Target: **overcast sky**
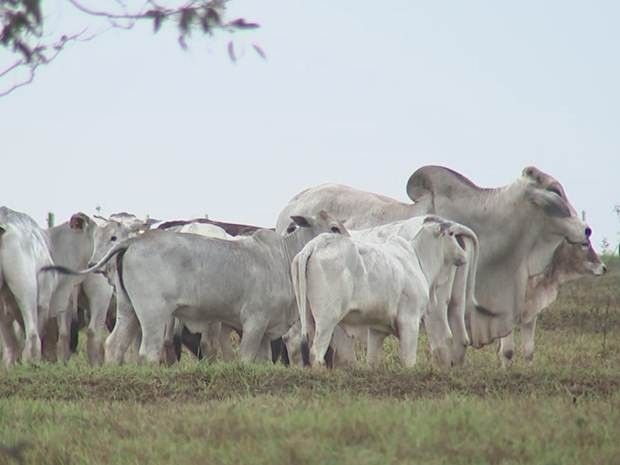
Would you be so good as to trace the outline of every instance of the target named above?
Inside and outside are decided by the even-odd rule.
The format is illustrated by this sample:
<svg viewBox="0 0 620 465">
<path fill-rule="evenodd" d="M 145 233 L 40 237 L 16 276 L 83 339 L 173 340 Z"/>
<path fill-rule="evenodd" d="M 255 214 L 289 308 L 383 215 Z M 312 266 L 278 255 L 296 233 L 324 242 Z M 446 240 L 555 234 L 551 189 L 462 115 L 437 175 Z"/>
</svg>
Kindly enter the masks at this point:
<svg viewBox="0 0 620 465">
<path fill-rule="evenodd" d="M 92 41 L 69 47 L 57 60 L 38 73 L 35 82 L 0 100 L 0 152 L 2 156 L 2 204 L 31 214 L 41 225 L 50 209 L 61 222 L 77 210 L 92 214 L 98 204 L 104 213 L 127 211 L 162 219 L 208 215 L 217 219 L 271 226 L 287 201 L 300 190 L 325 182 L 342 183 L 406 200 L 405 184 L 410 174 L 424 164 L 441 164 L 457 170 L 481 186 L 494 187 L 512 183 L 526 165 L 536 165 L 562 182 L 576 210 L 586 210 L 597 246 L 604 236 L 617 245 L 620 225 L 612 207 L 620 202 L 620 27 L 620 3 L 615 1 L 522 1 L 518 2 L 393 0 L 389 2 L 281 0 L 231 1 L 228 18 L 239 16 L 260 22 L 262 29 L 232 36 L 241 59 L 233 65 L 226 54 L 227 34 L 209 40 L 196 33 L 187 52 L 179 48 L 174 29 L 166 28 L 154 37 L 150 24 L 127 31 L 109 31 Z M 46 0 L 48 21 L 56 29 L 96 23 L 77 14 L 67 1 Z M 254 41 L 269 55 L 266 62 L 251 50 Z M 11 57 L 0 53 L 2 68 Z M 89 3 L 102 8 L 103 1 Z"/>
</svg>

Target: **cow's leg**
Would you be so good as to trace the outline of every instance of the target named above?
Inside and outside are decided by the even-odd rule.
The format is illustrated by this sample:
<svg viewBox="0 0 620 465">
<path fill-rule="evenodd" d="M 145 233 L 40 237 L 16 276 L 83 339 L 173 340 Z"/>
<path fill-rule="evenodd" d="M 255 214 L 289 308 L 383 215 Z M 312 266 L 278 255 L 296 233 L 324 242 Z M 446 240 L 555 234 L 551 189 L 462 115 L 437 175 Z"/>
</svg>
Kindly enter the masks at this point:
<svg viewBox="0 0 620 465">
<path fill-rule="evenodd" d="M 511 332 L 508 336 L 501 338 L 499 343 L 498 354 L 503 368 L 507 368 L 511 366 L 514 355 L 514 332 Z"/>
<path fill-rule="evenodd" d="M 5 366 L 9 368 L 15 365 L 19 358 L 19 344 L 13 328 L 13 317 L 9 315 L 0 303 L 0 336 L 2 340 L 3 352 L 3 361 Z"/>
<path fill-rule="evenodd" d="M 367 363 L 369 367 L 376 367 L 382 364 L 384 359 L 384 351 L 383 347 L 384 341 L 387 336 L 387 333 L 381 332 L 371 328 L 368 328 L 367 349 Z"/>
<path fill-rule="evenodd" d="M 441 368 L 449 368 L 452 364 L 452 340 L 450 328 L 449 328 L 446 314 L 447 306 L 440 304 L 430 308 L 430 311 L 424 316 L 423 320 L 431 351 L 432 357 Z M 439 313 L 443 311 L 443 316 Z"/>
<path fill-rule="evenodd" d="M 58 330 L 58 323 L 57 318 L 48 318 L 42 332 L 42 358 L 47 361 L 53 363 L 57 361 L 57 352 Z"/>
<path fill-rule="evenodd" d="M 452 337 L 450 350 L 451 354 L 451 365 L 456 366 L 462 366 L 465 362 L 466 349 L 470 342 L 467 330 L 465 317 L 466 309 L 466 290 L 468 271 L 466 266 L 462 266 L 457 268 L 455 272 L 449 301 L 447 311 L 448 322 Z"/>
<path fill-rule="evenodd" d="M 268 324 L 268 322 L 258 321 L 248 321 L 243 325 L 240 346 L 240 353 L 241 361 L 246 362 L 251 362 L 255 360 L 259 353 Z"/>
<path fill-rule="evenodd" d="M 206 331 L 203 331 L 201 335 L 200 346 L 204 359 L 205 357 L 210 363 L 216 360 L 218 353 L 218 349 L 219 341 L 222 325 L 220 322 L 209 322 L 206 326 Z"/>
<path fill-rule="evenodd" d="M 139 331 L 139 327 L 138 320 L 135 313 L 121 291 L 117 295 L 117 303 L 116 320 L 114 328 L 111 333 L 107 338 L 104 345 L 104 357 L 105 363 L 114 363 L 118 364 L 122 363 L 126 352 L 132 342 L 137 338 Z"/>
<path fill-rule="evenodd" d="M 90 319 L 87 329 L 87 341 L 86 339 L 88 361 L 92 365 L 97 366 L 102 364 L 104 359 L 104 343 L 107 332 L 106 321 L 107 314 L 112 296 L 114 291 L 103 276 L 97 275 L 91 275 L 84 281 L 82 286 L 88 302 L 88 307 L 90 311 Z"/>
<path fill-rule="evenodd" d="M 57 359 L 62 362 L 67 363 L 71 353 L 70 348 L 70 334 L 72 317 L 72 313 L 68 310 L 58 314 L 57 318 L 58 336 L 57 355 Z"/>
<path fill-rule="evenodd" d="M 397 318 L 398 332 L 400 344 L 400 358 L 403 365 L 408 368 L 412 367 L 416 364 L 417 356 L 417 347 L 421 314 L 425 307 L 419 307 L 415 309 L 413 314 L 409 313 L 411 311 L 403 305 L 400 310 Z"/>
<path fill-rule="evenodd" d="M 37 283 L 33 272 L 32 276 L 27 275 L 9 284 L 18 307 L 20 310 L 24 325 L 25 339 L 24 348 L 22 354 L 22 362 L 36 362 L 40 360 L 41 356 L 41 343 L 39 329 L 37 297 Z"/>
<path fill-rule="evenodd" d="M 75 287 L 75 282 L 67 278 L 63 278 L 55 290 L 52 296 L 50 306 L 50 317 L 56 317 L 58 324 L 58 342 L 57 351 L 58 359 L 64 362 L 68 360 L 70 352 L 70 326 L 73 315 L 73 309 L 72 294 Z"/>
<path fill-rule="evenodd" d="M 333 336 L 334 331 L 339 321 L 330 314 L 326 314 L 323 318 L 317 319 L 315 314 L 315 333 L 310 352 L 310 361 L 312 366 L 325 366 L 325 355 L 328 349 Z"/>
<path fill-rule="evenodd" d="M 174 310 L 163 307 L 155 308 L 148 305 L 147 308 L 148 313 L 141 312 L 140 309 L 136 308 L 136 314 L 142 330 L 142 339 L 138 353 L 138 363 L 151 363 L 155 364 L 160 363 L 164 360 L 164 355 L 165 349 L 164 344 L 166 337 L 166 329 L 169 323 L 171 315 Z"/>
<path fill-rule="evenodd" d="M 229 361 L 233 360 L 234 356 L 234 351 L 232 345 L 231 339 L 231 335 L 234 329 L 225 324 L 222 323 L 221 328 L 219 335 L 219 344 L 222 352 L 222 356 L 224 361 Z"/>
<path fill-rule="evenodd" d="M 523 349 L 525 360 L 529 363 L 533 363 L 535 344 L 535 340 L 534 340 L 536 324 L 537 317 L 535 317 L 529 322 L 521 325 L 521 336 Z"/>
<path fill-rule="evenodd" d="M 166 325 L 164 333 L 163 350 L 162 358 L 164 363 L 168 366 L 172 365 L 178 361 L 176 352 L 174 346 L 174 340 L 175 325 L 183 325 L 180 321 L 176 320 L 176 318 L 172 317 L 167 325 Z"/>
<path fill-rule="evenodd" d="M 334 350 L 334 366 L 339 367 L 356 366 L 357 360 L 354 344 L 354 338 L 348 335 L 341 326 L 336 326 L 333 337 L 332 338 L 331 345 Z"/>
<path fill-rule="evenodd" d="M 272 362 L 271 337 L 264 335 L 257 355 L 256 360 L 262 362 Z"/>
</svg>

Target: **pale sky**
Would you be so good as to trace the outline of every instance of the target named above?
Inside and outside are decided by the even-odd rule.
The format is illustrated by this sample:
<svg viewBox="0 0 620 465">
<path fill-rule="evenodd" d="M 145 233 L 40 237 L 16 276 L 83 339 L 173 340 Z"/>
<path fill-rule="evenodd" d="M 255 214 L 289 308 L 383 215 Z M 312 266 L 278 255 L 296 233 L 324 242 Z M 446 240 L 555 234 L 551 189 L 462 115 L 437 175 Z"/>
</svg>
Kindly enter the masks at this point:
<svg viewBox="0 0 620 465">
<path fill-rule="evenodd" d="M 48 211 L 54 211 L 59 223 L 78 210 L 91 214 L 99 204 L 104 214 L 127 211 L 160 219 L 188 218 L 208 214 L 211 218 L 273 227 L 279 211 L 298 191 L 325 182 L 337 182 L 407 200 L 405 185 L 410 173 L 424 164 L 441 164 L 457 170 L 482 187 L 497 187 L 514 181 L 526 165 L 535 165 L 561 181 L 575 209 L 586 210 L 597 247 L 604 236 L 617 245 L 620 223 L 612 208 L 620 202 L 620 3 L 615 1 L 392 1 L 388 2 L 275 0 L 231 1 L 228 16 L 259 21 L 261 29 L 232 36 L 241 57 L 235 65 L 227 57 L 225 33 L 212 40 L 196 33 L 187 52 L 179 48 L 173 27 L 153 35 L 150 23 L 127 31 L 111 30 L 92 41 L 71 46 L 53 63 L 39 70 L 35 82 L 0 100 L 0 152 L 2 156 L 2 204 L 30 214 L 42 225 Z M 102 24 L 81 16 L 64 0 L 45 1 L 48 18 L 55 31 Z M 254 41 L 269 55 L 265 62 L 251 50 Z M 0 65 L 3 69 L 12 57 L 0 52 Z M 90 1 L 100 9 L 107 2 Z"/>
</svg>

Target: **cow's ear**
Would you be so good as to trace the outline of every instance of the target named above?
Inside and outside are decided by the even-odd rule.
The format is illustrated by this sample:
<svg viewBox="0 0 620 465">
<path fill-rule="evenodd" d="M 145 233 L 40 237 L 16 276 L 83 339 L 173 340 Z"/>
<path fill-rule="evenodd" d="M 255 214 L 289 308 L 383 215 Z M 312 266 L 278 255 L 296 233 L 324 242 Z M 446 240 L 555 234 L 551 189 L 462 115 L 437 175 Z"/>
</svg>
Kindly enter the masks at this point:
<svg viewBox="0 0 620 465">
<path fill-rule="evenodd" d="M 309 227 L 311 226 L 307 218 L 303 216 L 299 216 L 295 215 L 290 217 L 291 218 L 295 224 L 301 227 Z"/>
<path fill-rule="evenodd" d="M 89 219 L 87 216 L 82 213 L 76 213 L 70 218 L 69 225 L 71 229 L 76 230 L 82 231 L 86 229 Z"/>
<path fill-rule="evenodd" d="M 528 199 L 535 205 L 543 209 L 548 216 L 557 217 L 571 217 L 571 212 L 565 200 L 555 192 L 538 188 L 528 190 Z"/>
</svg>

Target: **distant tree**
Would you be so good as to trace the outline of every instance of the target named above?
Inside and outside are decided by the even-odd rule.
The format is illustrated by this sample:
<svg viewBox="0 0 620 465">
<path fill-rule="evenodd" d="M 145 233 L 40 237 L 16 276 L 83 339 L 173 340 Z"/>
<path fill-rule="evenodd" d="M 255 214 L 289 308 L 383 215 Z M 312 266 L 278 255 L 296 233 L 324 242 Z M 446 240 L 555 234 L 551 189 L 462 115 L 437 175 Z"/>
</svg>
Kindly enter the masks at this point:
<svg viewBox="0 0 620 465">
<path fill-rule="evenodd" d="M 7 64 L 0 64 L 0 98 L 33 81 L 38 68 L 53 61 L 71 42 L 91 40 L 102 32 L 90 32 L 88 28 L 77 31 L 62 31 L 56 34 L 47 30 L 42 0 L 0 0 L 0 48 L 4 48 L 14 58 Z M 103 10 L 93 9 L 81 0 L 65 0 L 70 5 L 90 20 L 101 19 L 106 20 L 108 28 L 132 29 L 137 22 L 152 22 L 154 33 L 167 25 L 178 29 L 178 42 L 181 48 L 186 49 L 189 36 L 194 30 L 209 36 L 218 30 L 229 32 L 259 28 L 258 24 L 241 18 L 225 21 L 226 0 L 191 0 L 187 1 L 175 0 L 148 0 L 140 2 L 140 7 L 131 6 L 137 1 L 129 0 L 97 1 L 97 6 Z M 231 60 L 236 61 L 235 51 L 231 40 L 228 45 L 228 52 Z M 264 58 L 264 54 L 259 46 L 254 45 L 255 51 Z"/>
</svg>

